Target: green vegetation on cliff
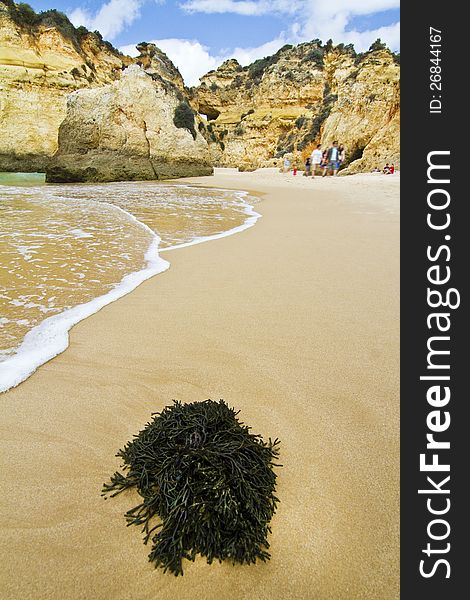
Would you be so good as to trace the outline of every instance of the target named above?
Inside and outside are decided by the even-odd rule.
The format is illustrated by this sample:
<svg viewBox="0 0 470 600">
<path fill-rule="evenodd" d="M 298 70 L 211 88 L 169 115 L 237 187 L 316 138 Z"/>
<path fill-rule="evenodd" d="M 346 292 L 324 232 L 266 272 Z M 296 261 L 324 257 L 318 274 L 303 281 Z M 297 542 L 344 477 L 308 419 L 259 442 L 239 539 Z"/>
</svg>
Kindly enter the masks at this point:
<svg viewBox="0 0 470 600">
<path fill-rule="evenodd" d="M 195 117 L 194 112 L 186 101 L 181 101 L 175 109 L 173 123 L 178 128 L 184 128 L 188 130 L 191 134 L 194 140 L 198 136 L 194 125 Z"/>
</svg>

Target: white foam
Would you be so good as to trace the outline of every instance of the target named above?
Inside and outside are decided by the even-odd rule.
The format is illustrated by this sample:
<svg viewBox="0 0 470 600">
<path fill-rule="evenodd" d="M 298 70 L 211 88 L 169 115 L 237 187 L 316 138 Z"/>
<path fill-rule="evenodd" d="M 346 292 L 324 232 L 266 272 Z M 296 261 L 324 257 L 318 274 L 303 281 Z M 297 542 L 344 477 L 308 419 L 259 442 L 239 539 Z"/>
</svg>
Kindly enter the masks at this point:
<svg viewBox="0 0 470 600">
<path fill-rule="evenodd" d="M 142 227 L 149 231 L 153 239 L 145 255 L 146 265 L 144 269 L 127 275 L 109 292 L 86 303 L 73 307 L 46 319 L 27 333 L 23 341 L 14 355 L 0 363 L 0 392 L 4 392 L 11 388 L 16 386 L 29 377 L 40 366 L 65 350 L 69 344 L 69 331 L 73 326 L 112 302 L 132 291 L 145 280 L 168 269 L 170 264 L 158 255 L 159 237 L 143 223 L 139 222 L 136 218 L 118 207 L 114 207 L 124 213 Z"/>
<path fill-rule="evenodd" d="M 33 254 L 37 254 L 38 253 L 34 250 L 39 246 L 30 246 L 18 245 L 16 249 L 26 262 L 27 261 L 31 261 L 32 257 Z"/>
<path fill-rule="evenodd" d="M 152 235 L 152 241 L 145 255 L 146 265 L 144 269 L 127 275 L 109 292 L 86 303 L 67 309 L 60 313 L 47 318 L 27 333 L 23 341 L 13 356 L 0 363 L 0 393 L 18 385 L 35 372 L 37 368 L 64 351 L 69 345 L 69 331 L 76 324 L 95 313 L 105 306 L 129 293 L 144 281 L 168 269 L 171 264 L 159 256 L 159 252 L 187 247 L 204 242 L 229 236 L 253 226 L 261 215 L 255 211 L 252 206 L 243 199 L 249 193 L 236 191 L 236 195 L 242 199 L 245 205 L 244 212 L 248 217 L 243 224 L 221 233 L 208 236 L 201 236 L 194 239 L 190 242 L 179 244 L 159 250 L 160 237 L 153 232 L 147 225 L 141 222 L 134 216 L 116 205 L 110 205 L 144 228 Z"/>
<path fill-rule="evenodd" d="M 93 234 L 86 232 L 79 228 L 74 229 L 70 230 L 70 232 L 75 238 L 79 239 L 84 238 L 88 238 L 93 237 Z"/>
<path fill-rule="evenodd" d="M 159 252 L 163 252 L 187 247 L 209 241 L 226 237 L 245 230 L 253 226 L 261 216 L 261 215 L 254 210 L 253 206 L 247 203 L 243 198 L 248 195 L 248 192 L 237 191 L 236 195 L 240 197 L 245 205 L 244 210 L 245 214 L 249 215 L 243 224 L 221 233 L 205 236 L 199 236 L 190 241 L 160 249 Z M 224 192 L 228 190 L 220 190 Z"/>
</svg>

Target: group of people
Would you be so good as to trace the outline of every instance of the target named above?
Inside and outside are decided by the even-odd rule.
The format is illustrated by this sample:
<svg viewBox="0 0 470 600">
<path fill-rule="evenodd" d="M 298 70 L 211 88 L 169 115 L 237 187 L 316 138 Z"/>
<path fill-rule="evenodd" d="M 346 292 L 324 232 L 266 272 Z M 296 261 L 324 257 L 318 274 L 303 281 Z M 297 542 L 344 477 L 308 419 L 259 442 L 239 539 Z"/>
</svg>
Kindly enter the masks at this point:
<svg viewBox="0 0 470 600">
<path fill-rule="evenodd" d="M 345 159 L 345 150 L 344 145 L 334 141 L 332 145 L 327 150 L 322 150 L 321 144 L 318 144 L 311 154 L 305 161 L 305 169 L 304 174 L 313 178 L 318 174 L 324 177 L 331 173 L 335 177 L 340 167 L 343 163 Z M 291 164 L 289 159 L 285 156 L 283 164 L 283 170 L 285 174 L 291 170 Z M 294 162 L 293 170 L 293 174 L 297 175 L 297 167 Z"/>
<path fill-rule="evenodd" d="M 330 174 L 336 176 L 338 171 L 345 159 L 345 149 L 343 144 L 338 144 L 338 141 L 334 141 L 332 145 L 326 150 L 322 150 L 321 144 L 318 144 L 309 157 L 306 158 L 305 165 L 305 175 L 314 178 L 316 174 L 321 174 L 322 178 Z"/>
<path fill-rule="evenodd" d="M 378 167 L 375 167 L 372 171 L 372 173 L 378 173 L 382 172 L 384 174 L 394 174 L 395 170 L 394 164 L 389 165 L 389 163 L 386 163 L 381 172 Z"/>
<path fill-rule="evenodd" d="M 305 168 L 304 175 L 314 177 L 319 174 L 324 178 L 329 174 L 336 176 L 338 171 L 345 160 L 345 148 L 343 144 L 338 144 L 338 141 L 334 141 L 328 149 L 322 150 L 321 144 L 318 144 L 311 154 L 305 160 Z M 382 170 L 382 174 L 394 174 L 395 170 L 394 164 L 386 163 Z M 286 156 L 284 159 L 284 172 L 289 172 L 291 165 L 289 160 Z M 294 163 L 293 171 L 295 176 L 297 173 L 297 165 Z M 372 172 L 380 172 L 379 168 L 375 167 Z"/>
</svg>

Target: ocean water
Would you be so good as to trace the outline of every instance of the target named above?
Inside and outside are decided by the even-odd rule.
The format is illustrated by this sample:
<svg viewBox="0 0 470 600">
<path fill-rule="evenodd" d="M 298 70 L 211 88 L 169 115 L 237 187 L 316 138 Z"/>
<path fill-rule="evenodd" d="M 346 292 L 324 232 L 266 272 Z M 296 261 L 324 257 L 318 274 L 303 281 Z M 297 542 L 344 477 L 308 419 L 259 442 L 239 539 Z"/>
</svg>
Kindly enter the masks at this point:
<svg viewBox="0 0 470 600">
<path fill-rule="evenodd" d="M 68 344 L 68 331 L 76 323 L 132 290 L 144 280 L 167 269 L 170 264 L 159 255 L 164 251 L 207 241 L 235 233 L 253 225 L 259 216 L 253 209 L 253 199 L 243 192 L 150 182 L 131 182 L 106 184 L 46 185 L 41 174 L 0 174 L 0 392 L 18 384 L 30 375 L 39 366 L 65 349 Z"/>
</svg>

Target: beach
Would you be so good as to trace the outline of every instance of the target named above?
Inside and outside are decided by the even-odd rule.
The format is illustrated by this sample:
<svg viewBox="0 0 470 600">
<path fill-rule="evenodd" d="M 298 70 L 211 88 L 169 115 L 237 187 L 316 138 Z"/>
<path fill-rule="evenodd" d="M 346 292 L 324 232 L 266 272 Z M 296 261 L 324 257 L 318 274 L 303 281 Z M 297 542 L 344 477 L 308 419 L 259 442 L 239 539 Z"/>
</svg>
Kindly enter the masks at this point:
<svg viewBox="0 0 470 600">
<path fill-rule="evenodd" d="M 255 210 L 262 215 L 254 226 L 230 236 L 162 253 L 170 268 L 76 325 L 70 332 L 70 346 L 19 386 L 1 395 L 2 497 L 0 528 L 3 560 L 0 569 L 3 598 L 209 600 L 320 599 L 396 599 L 399 592 L 399 175 L 367 174 L 314 180 L 270 170 L 241 174 L 232 169 L 217 169 L 214 177 L 185 178 L 184 183 L 246 191 L 261 198 Z M 277 494 L 281 501 L 272 522 L 271 561 L 254 565 L 208 564 L 201 558 L 184 564 L 184 576 L 178 578 L 151 567 L 139 528 L 126 526 L 123 514 L 137 503 L 134 491 L 106 501 L 100 496 L 102 485 L 121 466 L 114 454 L 148 422 L 150 415 L 176 399 L 186 402 L 221 398 L 240 411 L 239 417 L 265 438 L 281 439 Z"/>
</svg>

